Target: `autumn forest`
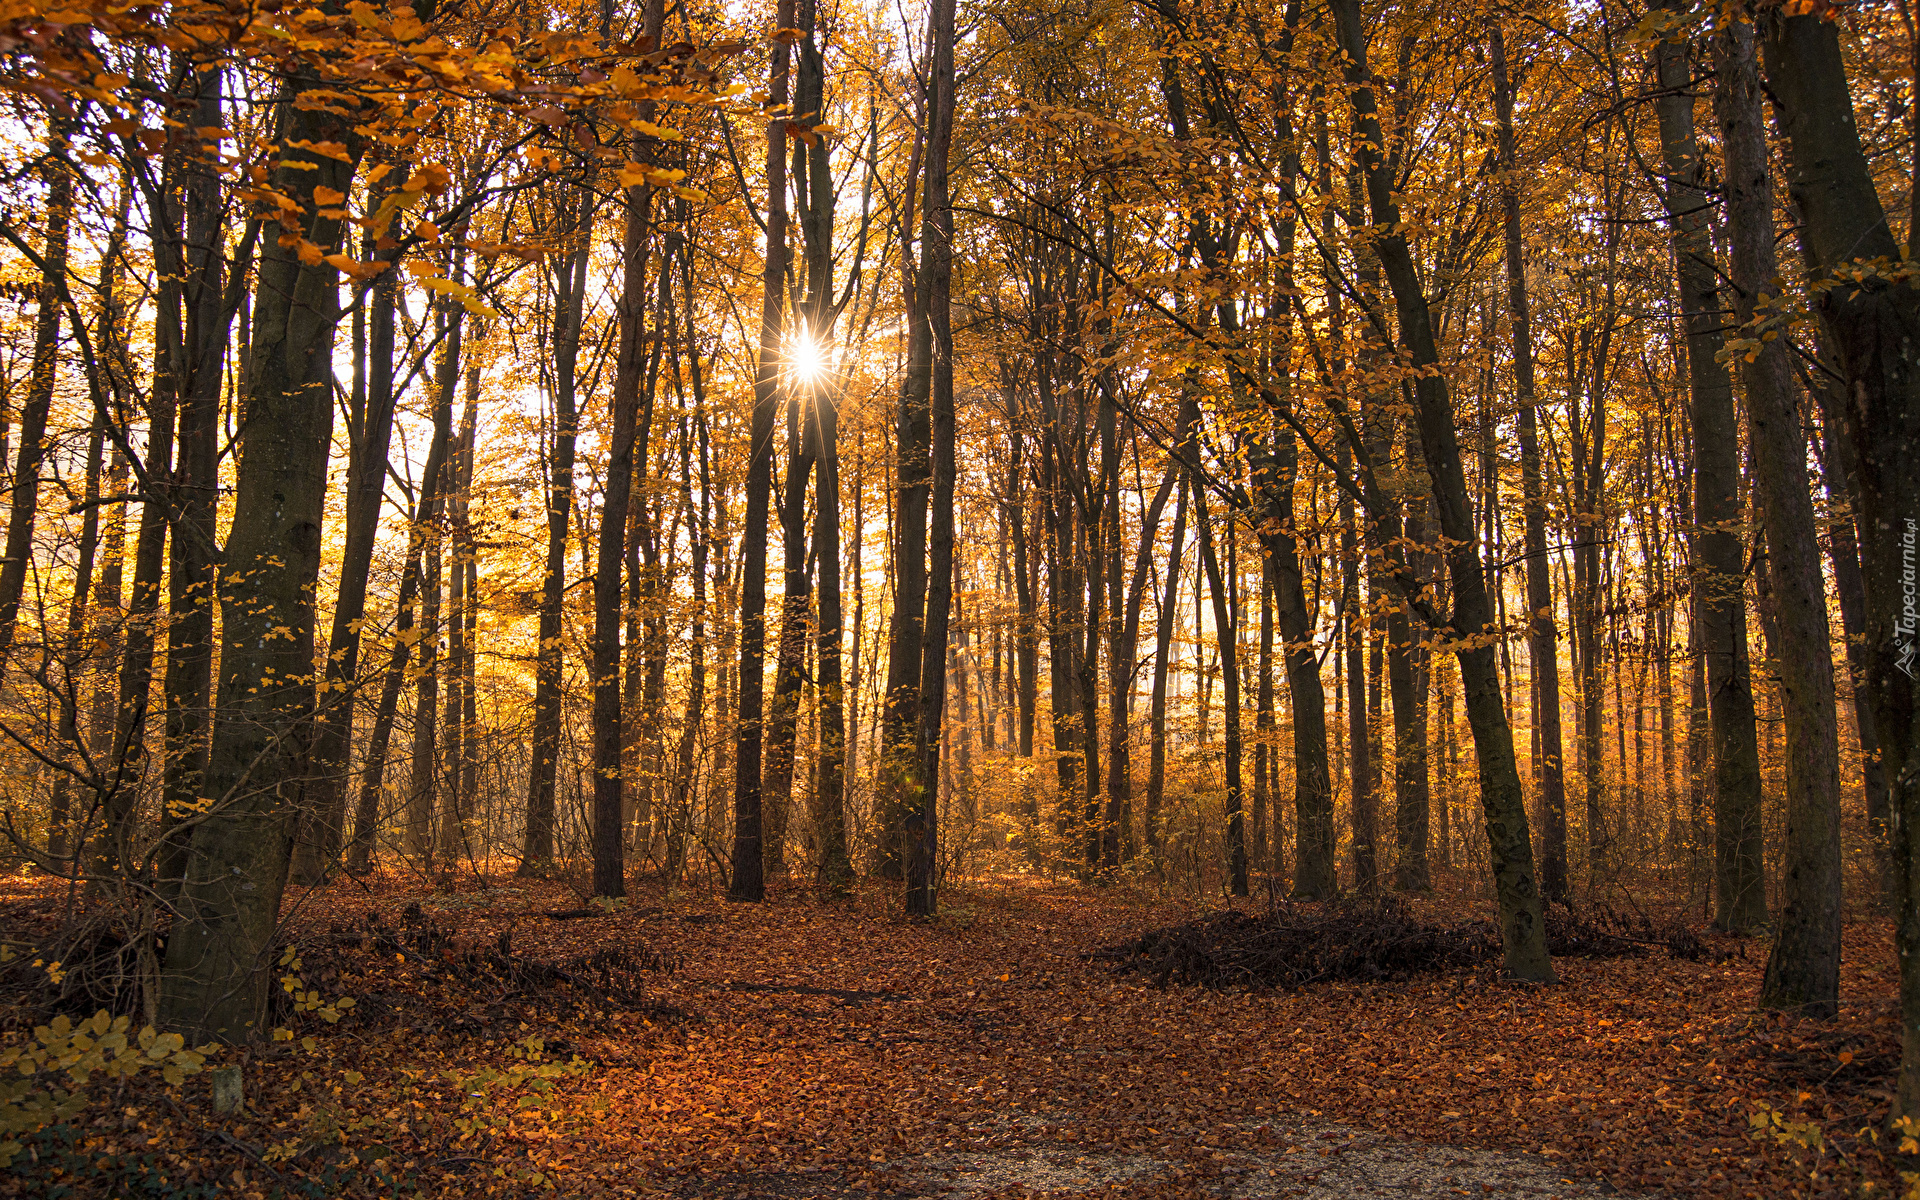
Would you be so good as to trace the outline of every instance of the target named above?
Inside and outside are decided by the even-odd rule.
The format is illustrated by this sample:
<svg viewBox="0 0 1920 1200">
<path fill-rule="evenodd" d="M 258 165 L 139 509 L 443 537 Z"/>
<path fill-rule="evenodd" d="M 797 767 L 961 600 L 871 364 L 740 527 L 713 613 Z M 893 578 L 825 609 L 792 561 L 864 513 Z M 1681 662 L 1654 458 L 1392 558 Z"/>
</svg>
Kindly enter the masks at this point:
<svg viewBox="0 0 1920 1200">
<path fill-rule="evenodd" d="M 1055 1174 L 951 1115 L 990 1093 L 920 1078 L 978 1053 L 1048 1072 L 1063 1020 L 1118 1023 L 1066 1094 L 1004 1086 L 1060 1129 L 1125 1095 L 1085 1072 L 1240 1079 L 1233 1055 L 1283 1053 L 1261 1080 L 1327 1072 L 1317 1092 L 1219 1090 L 1245 1121 L 1289 1121 L 1380 1170 L 1422 1139 L 1477 1148 L 1580 1196 L 1587 1175 L 1640 1195 L 1884 1195 L 1920 1187 L 1920 630 L 1920 292 L 1920 18 L 1908 1 L 940 0 L 893 6 L 856 1 L 8 0 L 0 6 L 0 1057 L 5 1195 L 846 1194 L 1012 1170 L 1010 1194 L 1253 1195 L 1282 1160 L 1182 1167 L 1164 1140 L 1188 1101 L 1159 1094 Z M 1587 1067 L 1634 1079 L 1578 1092 L 1575 1066 L 1518 1071 L 1478 1100 L 1389 1084 L 1384 1049 L 1331 1069 L 1310 1030 L 1363 1027 L 1413 1005 L 1388 1042 L 1419 1063 L 1456 1016 L 1585 1039 Z M 1690 1065 L 1610 1067 L 1620 1016 Z M 1027 1030 L 1002 1036 L 920 1030 L 946 1002 Z M 1239 1048 L 1159 1072 L 1137 1065 L 1200 1035 Z M 670 1100 L 669 1061 L 739 1110 Z M 867 1133 L 764 1132 L 836 1107 Z M 559 1130 L 626 1149 L 567 1167 Z M 1643 1100 L 1665 1142 L 1608 1123 Z M 613 1129 L 643 1096 L 656 1132 Z M 832 1106 L 794 1098 L 858 1076 Z M 1448 1195 L 1459 1167 L 1410 1175 Z"/>
</svg>

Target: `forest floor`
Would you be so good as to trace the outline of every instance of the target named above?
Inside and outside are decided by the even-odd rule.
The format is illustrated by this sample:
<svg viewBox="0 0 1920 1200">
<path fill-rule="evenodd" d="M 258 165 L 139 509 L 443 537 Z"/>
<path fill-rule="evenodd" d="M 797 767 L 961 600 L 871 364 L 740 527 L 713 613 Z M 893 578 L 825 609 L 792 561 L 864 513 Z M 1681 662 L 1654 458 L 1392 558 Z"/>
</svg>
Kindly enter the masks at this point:
<svg viewBox="0 0 1920 1200">
<path fill-rule="evenodd" d="M 336 1023 L 286 1012 L 291 1038 L 243 1053 L 247 1111 L 214 1118 L 204 1082 L 130 1089 L 68 1129 L 43 1132 L 0 1183 L 0 1193 L 227 1195 L 485 1195 L 713 1197 L 913 1196 L 1366 1197 L 1675 1195 L 1735 1197 L 1897 1195 L 1904 1188 L 1881 1136 L 1897 1044 L 1894 956 L 1883 921 L 1849 925 L 1841 1020 L 1819 1025 L 1754 1010 L 1766 944 L 1713 941 L 1722 961 L 1683 962 L 1656 948 L 1637 958 L 1559 961 L 1560 987 L 1513 987 L 1484 972 L 1279 993 L 1153 987 L 1088 954 L 1201 910 L 1129 891 L 1011 880 L 947 892 L 938 920 L 908 923 L 879 886 L 836 900 L 793 889 L 754 907 L 642 887 L 621 908 L 585 908 L 564 884 L 498 878 L 439 891 L 392 877 L 340 881 L 299 910 L 301 986 L 356 1001 Z M 12 881 L 0 895 L 0 922 L 17 935 L 54 916 L 47 891 Z M 1479 904 L 1445 895 L 1416 903 L 1423 915 L 1477 915 Z"/>
</svg>

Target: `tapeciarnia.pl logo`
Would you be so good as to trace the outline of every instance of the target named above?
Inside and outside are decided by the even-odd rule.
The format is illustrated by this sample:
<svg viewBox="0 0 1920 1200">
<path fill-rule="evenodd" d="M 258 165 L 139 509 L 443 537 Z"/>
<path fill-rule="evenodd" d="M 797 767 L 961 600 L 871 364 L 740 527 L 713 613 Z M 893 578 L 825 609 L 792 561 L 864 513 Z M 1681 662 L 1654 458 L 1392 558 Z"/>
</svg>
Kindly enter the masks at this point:
<svg viewBox="0 0 1920 1200">
<path fill-rule="evenodd" d="M 1911 517 L 1905 519 L 1902 540 L 1902 603 L 1895 625 L 1896 666 L 1911 678 L 1915 678 L 1916 654 L 1920 652 L 1920 642 L 1916 642 L 1916 630 L 1920 625 L 1920 601 L 1916 601 L 1920 586 L 1917 582 L 1916 541 L 1920 534 L 1920 522 Z"/>
</svg>

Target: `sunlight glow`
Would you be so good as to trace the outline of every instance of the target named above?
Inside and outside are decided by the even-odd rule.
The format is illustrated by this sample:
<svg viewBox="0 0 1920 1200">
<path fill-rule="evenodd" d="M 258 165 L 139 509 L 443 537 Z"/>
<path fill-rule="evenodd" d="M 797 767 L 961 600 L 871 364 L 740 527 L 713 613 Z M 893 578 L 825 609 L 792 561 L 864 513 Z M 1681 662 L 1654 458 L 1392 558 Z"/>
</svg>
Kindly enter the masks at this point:
<svg viewBox="0 0 1920 1200">
<path fill-rule="evenodd" d="M 795 380 L 802 385 L 810 387 L 818 382 L 826 375 L 829 365 L 824 349 L 804 328 L 792 337 L 789 344 L 789 368 Z"/>
</svg>

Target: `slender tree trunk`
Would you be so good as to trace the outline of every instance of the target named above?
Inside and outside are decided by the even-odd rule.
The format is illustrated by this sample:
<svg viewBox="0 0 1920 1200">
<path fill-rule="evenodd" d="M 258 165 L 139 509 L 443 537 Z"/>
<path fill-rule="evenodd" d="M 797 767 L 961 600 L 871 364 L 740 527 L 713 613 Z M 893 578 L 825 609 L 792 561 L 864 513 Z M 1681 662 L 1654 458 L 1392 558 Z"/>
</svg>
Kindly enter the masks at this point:
<svg viewBox="0 0 1920 1200">
<path fill-rule="evenodd" d="M 1892 865 L 1888 857 L 1892 834 L 1887 780 L 1868 679 L 1872 654 L 1867 642 L 1867 604 L 1859 550 L 1859 513 L 1850 510 L 1830 526 L 1828 549 L 1845 639 L 1866 812 L 1877 859 L 1881 888 L 1892 888 Z M 1830 498 L 1847 500 L 1850 509 L 1855 476 L 1852 448 L 1841 429 L 1844 398 L 1836 399 L 1832 389 L 1821 380 L 1808 387 L 1820 406 L 1820 435 L 1816 444 L 1824 488 Z"/>
<path fill-rule="evenodd" d="M 170 495 L 177 511 L 168 578 L 169 620 L 167 663 L 164 682 L 165 710 L 163 811 L 172 815 L 191 811 L 202 796 L 210 722 L 208 708 L 214 645 L 214 570 L 217 528 L 219 409 L 228 330 L 225 306 L 220 185 L 216 164 L 196 155 L 188 161 L 186 187 L 186 280 L 184 290 L 187 358 Z M 220 69 L 198 77 L 197 126 L 224 126 Z M 184 846 L 171 838 L 160 871 L 162 879 L 179 880 L 185 869 Z"/>
<path fill-rule="evenodd" d="M 819 848 L 818 881 L 832 891 L 845 891 L 854 880 L 848 846 L 845 795 L 847 744 L 846 700 L 842 680 L 842 616 L 837 374 L 828 365 L 834 343 L 832 238 L 835 198 L 830 148 L 824 139 L 818 145 L 798 144 L 795 177 L 808 201 L 802 221 L 809 335 L 822 368 L 808 383 L 805 397 L 815 438 L 816 504 L 813 553 L 818 565 L 818 623 L 815 648 L 820 745 L 813 821 Z M 796 102 L 799 112 L 818 112 L 822 109 L 825 79 L 815 0 L 802 0 L 800 17 L 804 38 L 801 43 Z"/>
<path fill-rule="evenodd" d="M 405 818 L 404 849 L 426 870 L 430 868 L 434 849 L 433 819 L 440 793 L 439 720 L 442 555 L 447 511 L 458 480 L 458 446 L 453 437 L 453 402 L 459 374 L 463 309 L 451 303 L 442 306 L 445 334 L 434 384 L 433 441 L 428 457 L 442 464 L 422 486 L 434 488 L 430 497 L 423 491 L 425 516 L 415 529 L 422 566 L 419 587 L 419 664 L 415 691 L 410 780 Z"/>
<path fill-rule="evenodd" d="M 47 423 L 55 386 L 64 302 L 73 201 L 73 178 L 64 164 L 64 127 L 56 120 L 48 134 L 57 154 L 49 158 L 42 257 L 43 267 L 39 284 L 29 380 L 19 419 L 19 438 L 5 538 L 5 557 L 0 562 L 0 662 L 4 662 L 12 649 L 25 584 L 32 564 L 35 524 L 39 506 L 40 467 L 45 456 Z"/>
<path fill-rule="evenodd" d="M 88 614 L 91 605 L 98 545 L 105 426 L 103 408 L 97 411 L 88 439 L 83 498 L 86 505 L 79 538 L 64 637 L 58 649 L 61 685 L 55 700 L 58 707 L 58 731 L 51 751 L 61 764 L 55 769 L 49 800 L 47 831 L 47 856 L 54 864 L 67 857 L 75 773 L 83 771 L 85 747 L 80 730 L 80 712 L 85 694 L 82 679 L 90 656 L 87 642 L 90 632 Z"/>
<path fill-rule="evenodd" d="M 762 776 L 764 721 L 765 598 L 774 425 L 778 410 L 786 280 L 788 269 L 787 116 L 782 110 L 789 97 L 789 48 L 779 41 L 772 53 L 765 179 L 769 180 L 763 285 L 763 301 L 747 469 L 740 612 L 740 645 L 735 780 L 735 816 L 729 899 L 759 903 L 765 896 Z M 793 28 L 795 0 L 778 0 L 776 18 L 778 27 Z"/>
<path fill-rule="evenodd" d="M 1517 395 L 1516 430 L 1519 443 L 1524 513 L 1524 542 L 1530 661 L 1536 695 L 1533 751 L 1539 773 L 1542 832 L 1541 879 L 1543 894 L 1549 901 L 1567 898 L 1566 807 L 1561 722 L 1558 643 L 1547 554 L 1545 500 L 1537 419 L 1530 305 L 1526 282 L 1513 119 L 1513 99 L 1501 23 L 1495 20 L 1490 27 L 1500 158 L 1504 176 L 1502 192 L 1504 240 L 1513 365 Z"/>
<path fill-rule="evenodd" d="M 553 441 L 547 492 L 547 545 L 540 601 L 531 758 L 522 862 L 518 873 L 523 876 L 544 874 L 555 857 L 555 787 L 561 736 L 567 534 L 572 513 L 577 426 L 576 373 L 585 307 L 586 272 L 591 251 L 592 200 L 586 189 L 580 189 L 569 235 L 576 243 L 554 271 Z"/>
<path fill-rule="evenodd" d="M 1419 642 L 1408 607 L 1398 596 L 1391 596 L 1387 624 L 1387 668 L 1395 742 L 1395 888 L 1404 891 L 1420 891 L 1430 888 L 1428 857 L 1430 834 L 1430 777 L 1427 748 L 1427 655 Z M 1407 540 L 1419 545 L 1426 543 L 1424 504 L 1409 502 L 1404 525 Z M 1409 427 L 1407 437 L 1417 441 L 1417 432 Z M 1486 503 L 1496 505 L 1498 497 L 1488 496 Z M 1409 460 L 1419 460 L 1418 452 L 1408 454 Z"/>
<path fill-rule="evenodd" d="M 1149 762 L 1144 815 L 1144 839 L 1156 871 L 1162 868 L 1163 841 L 1161 825 L 1164 797 L 1167 742 L 1166 720 L 1168 675 L 1172 650 L 1172 635 L 1178 612 L 1179 582 L 1187 520 L 1190 481 L 1183 471 L 1179 476 L 1174 522 L 1167 551 L 1165 582 L 1158 600 L 1154 669 L 1149 718 Z"/>
<path fill-rule="evenodd" d="M 344 540 L 340 579 L 330 637 L 322 708 L 313 748 L 314 779 L 306 813 L 308 825 L 296 840 L 293 876 L 296 883 L 310 887 L 323 881 L 340 849 L 349 775 L 349 763 L 361 643 L 370 570 L 385 493 L 395 402 L 393 372 L 396 277 L 391 269 L 376 278 L 366 302 L 355 309 L 353 324 L 354 367 Z"/>
<path fill-rule="evenodd" d="M 465 372 L 468 384 L 464 410 L 455 439 L 447 500 L 451 554 L 447 620 L 448 648 L 444 714 L 441 725 L 445 733 L 437 859 L 442 875 L 451 875 L 461 857 L 470 857 L 473 849 L 466 824 L 469 817 L 469 798 L 463 791 L 472 734 L 466 716 L 473 648 L 468 639 L 469 621 L 474 611 L 474 599 L 467 585 L 474 552 L 470 513 L 478 385 L 477 366 L 468 366 Z"/>
<path fill-rule="evenodd" d="M 1439 358 L 1432 317 L 1401 223 L 1366 61 L 1366 42 L 1358 0 L 1331 0 L 1340 43 L 1347 60 L 1345 68 L 1362 137 L 1360 155 L 1365 173 L 1377 254 L 1395 300 L 1401 339 L 1421 373 L 1413 388 L 1422 449 L 1432 481 L 1440 531 L 1447 545 L 1454 609 L 1453 634 L 1470 639 L 1457 651 L 1480 770 L 1482 799 L 1500 913 L 1506 972 L 1517 980 L 1553 981 L 1524 801 L 1494 649 L 1479 639 L 1493 629 L 1494 617 L 1478 552 L 1447 381 L 1437 369 Z"/>
<path fill-rule="evenodd" d="M 807 487 L 816 466 L 817 433 L 810 404 L 803 404 L 803 397 L 812 395 L 807 381 L 792 379 L 786 385 L 788 455 L 782 513 L 782 545 L 784 557 L 782 619 L 768 732 L 766 781 L 763 787 L 764 871 L 770 879 L 785 875 L 784 842 L 791 806 L 801 692 L 806 666 L 810 627 L 813 623 L 812 584 L 808 570 Z"/>
<path fill-rule="evenodd" d="M 942 721 L 945 704 L 946 655 L 954 578 L 954 498 L 956 479 L 956 424 L 949 303 L 953 226 L 948 187 L 948 158 L 954 115 L 955 0 L 935 0 L 930 15 L 932 50 L 929 131 L 927 141 L 921 270 L 927 278 L 925 315 L 929 329 L 930 353 L 929 407 L 931 475 L 928 584 L 922 650 L 913 790 L 919 809 L 907 817 L 906 889 L 905 908 L 909 916 L 932 917 L 937 907 L 939 827 L 937 805 Z"/>
<path fill-rule="evenodd" d="M 591 815 L 594 895 L 618 898 L 626 894 L 623 825 L 627 788 L 624 732 L 621 687 L 622 566 L 625 559 L 645 365 L 646 312 L 652 288 L 647 270 L 651 190 L 637 185 L 627 189 L 622 255 L 622 288 L 619 306 L 619 347 L 610 406 L 611 430 L 594 569 L 594 624 L 592 648 L 593 789 Z"/>
<path fill-rule="evenodd" d="M 1237 627 L 1214 546 L 1204 490 L 1195 486 L 1196 519 L 1199 529 L 1199 550 L 1211 597 L 1223 686 L 1226 793 L 1225 804 L 1229 884 L 1232 895 L 1243 896 L 1250 894 L 1242 801 L 1242 775 L 1240 729 L 1240 681 L 1237 660 Z"/>
</svg>

